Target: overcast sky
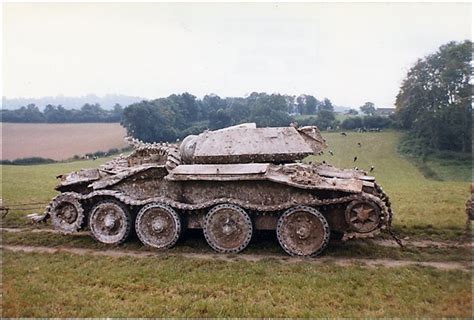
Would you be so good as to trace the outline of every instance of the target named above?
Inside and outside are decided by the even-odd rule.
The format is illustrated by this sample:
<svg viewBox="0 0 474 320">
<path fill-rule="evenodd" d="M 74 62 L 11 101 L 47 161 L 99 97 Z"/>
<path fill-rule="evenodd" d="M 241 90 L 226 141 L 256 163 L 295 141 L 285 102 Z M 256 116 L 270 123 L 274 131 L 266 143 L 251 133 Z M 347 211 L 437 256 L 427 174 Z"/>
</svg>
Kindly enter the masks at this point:
<svg viewBox="0 0 474 320">
<path fill-rule="evenodd" d="M 293 94 L 308 93 L 320 98 L 328 97 L 337 105 L 358 107 L 368 100 L 379 106 L 392 107 L 400 84 L 406 73 L 419 57 L 429 54 L 448 41 L 471 39 L 471 4 L 396 3 L 392 4 L 359 3 L 343 4 L 306 3 L 300 4 L 109 4 L 10 4 L 3 6 L 3 95 L 7 97 L 36 97 L 62 94 L 75 96 L 92 93 L 100 95 L 115 93 L 154 98 L 187 91 L 200 97 L 208 93 L 215 93 L 221 96 L 243 96 L 255 91 Z"/>
</svg>

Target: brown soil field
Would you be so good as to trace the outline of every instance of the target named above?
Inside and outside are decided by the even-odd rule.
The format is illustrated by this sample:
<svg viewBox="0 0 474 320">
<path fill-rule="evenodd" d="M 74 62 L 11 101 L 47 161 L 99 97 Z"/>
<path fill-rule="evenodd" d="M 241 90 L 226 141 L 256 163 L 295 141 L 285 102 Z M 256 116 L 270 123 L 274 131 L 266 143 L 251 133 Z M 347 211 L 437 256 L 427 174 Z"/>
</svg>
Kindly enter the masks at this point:
<svg viewBox="0 0 474 320">
<path fill-rule="evenodd" d="M 64 160 L 77 155 L 81 156 L 87 153 L 92 153 L 98 151 L 107 151 L 112 148 L 121 148 L 127 146 L 123 139 L 126 134 L 126 130 L 119 123 L 93 123 L 63 124 L 36 124 L 14 123 L 0 123 L 0 147 L 1 153 L 0 158 L 3 160 L 12 160 L 20 158 L 33 157 L 39 157 L 48 158 L 56 160 Z"/>
</svg>

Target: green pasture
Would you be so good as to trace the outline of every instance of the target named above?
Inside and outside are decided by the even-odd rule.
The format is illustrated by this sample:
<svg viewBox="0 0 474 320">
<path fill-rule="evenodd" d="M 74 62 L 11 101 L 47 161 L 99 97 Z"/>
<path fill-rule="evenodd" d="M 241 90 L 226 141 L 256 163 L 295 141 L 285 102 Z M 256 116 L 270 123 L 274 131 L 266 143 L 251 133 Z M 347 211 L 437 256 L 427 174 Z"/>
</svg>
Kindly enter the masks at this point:
<svg viewBox="0 0 474 320">
<path fill-rule="evenodd" d="M 436 317 L 470 317 L 471 307 L 470 272 L 461 271 L 438 271 L 430 268 L 414 267 L 393 268 L 339 267 L 331 264 L 319 265 L 301 263 L 289 264 L 268 260 L 258 262 L 197 260 L 179 257 L 158 258 L 121 258 L 78 256 L 61 253 L 55 254 L 30 254 L 5 252 L 3 256 L 5 268 L 3 274 L 3 316 L 8 317 L 326 317 L 411 317 L 415 316 Z"/>
</svg>

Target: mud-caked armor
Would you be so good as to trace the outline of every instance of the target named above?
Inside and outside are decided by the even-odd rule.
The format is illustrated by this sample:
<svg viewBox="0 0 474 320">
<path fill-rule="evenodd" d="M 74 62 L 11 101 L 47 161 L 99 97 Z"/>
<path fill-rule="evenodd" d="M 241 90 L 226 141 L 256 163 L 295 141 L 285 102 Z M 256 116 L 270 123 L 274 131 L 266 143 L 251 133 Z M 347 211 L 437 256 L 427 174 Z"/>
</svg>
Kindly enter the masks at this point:
<svg viewBox="0 0 474 320">
<path fill-rule="evenodd" d="M 254 123 L 236 126 L 186 137 L 180 144 L 144 143 L 135 139 L 127 139 L 135 149 L 129 156 L 122 155 L 95 169 L 87 169 L 60 176 L 61 181 L 56 189 L 61 193 L 52 200 L 46 211 L 46 217 L 50 217 L 55 228 L 69 234 L 88 227 L 95 240 L 108 244 L 121 244 L 134 232 L 145 245 L 159 249 L 172 248 L 186 229 L 202 229 L 205 239 L 214 250 L 224 253 L 236 253 L 245 249 L 257 230 L 274 230 L 284 251 L 291 255 L 314 256 L 323 251 L 331 238 L 368 237 L 391 225 L 392 213 L 388 197 L 372 177 L 360 170 L 336 168 L 322 163 L 302 163 L 304 158 L 322 151 L 327 145 L 316 126 L 301 127 L 257 128 Z"/>
</svg>

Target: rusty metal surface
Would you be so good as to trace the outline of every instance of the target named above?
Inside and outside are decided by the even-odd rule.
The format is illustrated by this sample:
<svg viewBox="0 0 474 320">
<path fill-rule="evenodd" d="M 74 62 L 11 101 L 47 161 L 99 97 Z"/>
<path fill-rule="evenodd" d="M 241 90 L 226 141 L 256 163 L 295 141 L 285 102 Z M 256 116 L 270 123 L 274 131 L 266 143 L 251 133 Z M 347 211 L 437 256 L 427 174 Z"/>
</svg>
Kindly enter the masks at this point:
<svg viewBox="0 0 474 320">
<path fill-rule="evenodd" d="M 338 168 L 325 164 L 306 164 L 295 161 L 326 148 L 325 141 L 316 127 L 255 128 L 255 124 L 245 124 L 238 126 L 186 137 L 180 145 L 162 143 L 144 143 L 135 139 L 127 139 L 135 149 L 129 156 L 120 156 L 95 169 L 83 170 L 60 176 L 61 181 L 57 189 L 63 193 L 52 200 L 45 213 L 45 217 L 51 217 L 56 228 L 65 232 L 76 232 L 85 226 L 88 220 L 93 236 L 100 242 L 114 244 L 123 243 L 133 229 L 145 245 L 161 249 L 174 246 L 183 228 L 202 229 L 210 246 L 220 252 L 239 252 L 247 246 L 254 230 L 276 230 L 279 241 L 285 251 L 293 255 L 317 255 L 324 249 L 332 231 L 346 239 L 357 237 L 369 237 L 390 226 L 393 215 L 389 198 L 373 177 L 360 170 Z"/>
</svg>

